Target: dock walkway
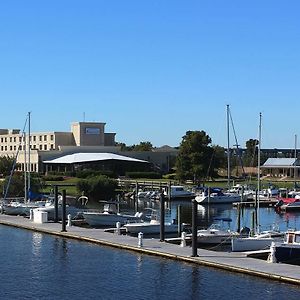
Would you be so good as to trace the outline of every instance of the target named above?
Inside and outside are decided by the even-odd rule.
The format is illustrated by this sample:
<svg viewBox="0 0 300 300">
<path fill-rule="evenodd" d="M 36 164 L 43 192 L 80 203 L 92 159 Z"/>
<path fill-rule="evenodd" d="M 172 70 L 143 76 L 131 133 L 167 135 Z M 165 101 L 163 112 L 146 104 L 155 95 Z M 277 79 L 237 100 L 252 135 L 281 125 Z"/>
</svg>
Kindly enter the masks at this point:
<svg viewBox="0 0 300 300">
<path fill-rule="evenodd" d="M 62 227 L 61 224 L 52 222 L 44 223 L 35 223 L 28 219 L 23 217 L 0 214 L 0 224 L 21 228 L 38 232 L 50 234 L 66 238 L 70 238 L 99 244 L 112 247 L 134 251 L 141 253 L 163 257 L 197 264 L 222 269 L 229 271 L 247 274 L 299 285 L 300 283 L 300 267 L 292 265 L 284 264 L 269 263 L 263 260 L 247 257 L 247 253 L 231 252 L 218 252 L 202 249 L 197 250 L 198 257 L 191 257 L 192 251 L 190 246 L 185 247 L 165 242 L 160 242 L 159 239 L 148 239 L 144 238 L 142 247 L 138 247 L 138 238 L 133 236 L 121 235 L 107 232 L 103 229 L 84 228 L 76 226 L 67 227 L 66 233 L 61 231 Z"/>
</svg>

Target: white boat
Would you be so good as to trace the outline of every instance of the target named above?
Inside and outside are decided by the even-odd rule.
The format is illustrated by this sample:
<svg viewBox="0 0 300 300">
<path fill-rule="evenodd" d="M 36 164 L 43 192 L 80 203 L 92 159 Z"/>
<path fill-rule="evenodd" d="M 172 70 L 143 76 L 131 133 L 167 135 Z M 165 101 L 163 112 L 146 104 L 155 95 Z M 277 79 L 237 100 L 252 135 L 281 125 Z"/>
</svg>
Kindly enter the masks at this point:
<svg viewBox="0 0 300 300">
<path fill-rule="evenodd" d="M 284 241 L 285 242 L 278 243 L 274 243 L 272 246 L 274 246 L 275 256 L 276 262 L 283 263 L 291 264 L 300 265 L 300 231 L 289 231 L 286 233 L 286 237 Z M 272 247 L 271 248 L 272 251 Z"/>
<path fill-rule="evenodd" d="M 14 202 L 15 201 L 6 204 L 2 204 L 2 209 L 5 214 L 9 215 L 13 215 L 18 216 L 16 215 L 24 216 L 28 215 L 31 208 L 32 209 L 37 208 L 43 206 L 45 202 L 41 201 L 42 202 L 26 202 L 28 203 L 20 202 Z"/>
<path fill-rule="evenodd" d="M 190 199 L 195 197 L 195 193 L 192 192 L 188 190 L 186 190 L 184 186 L 178 185 L 171 185 L 170 190 L 170 198 L 173 199 Z M 167 196 L 169 196 L 168 195 L 167 191 L 164 191 L 164 195 Z"/>
<path fill-rule="evenodd" d="M 272 242 L 279 241 L 283 241 L 284 237 L 284 233 L 279 231 L 273 230 L 269 230 L 271 231 L 264 231 L 253 236 L 245 237 L 237 237 L 232 239 L 231 242 L 231 250 L 234 252 L 243 251 L 247 251 L 264 250 L 270 248 Z"/>
<path fill-rule="evenodd" d="M 196 201 L 201 204 L 210 204 L 227 203 L 240 202 L 241 200 L 241 195 L 236 193 L 223 193 L 222 189 L 214 188 L 208 188 L 201 192 L 196 195 L 195 198 Z"/>
<path fill-rule="evenodd" d="M 207 228 L 208 229 L 203 229 L 197 230 L 197 243 L 203 245 L 230 244 L 232 238 L 241 234 L 225 228 L 224 223 L 233 221 L 229 218 L 215 218 L 215 221 L 217 221 Z M 192 235 L 188 233 L 187 237 L 192 237 Z"/>
<path fill-rule="evenodd" d="M 111 204 L 105 204 L 104 207 L 103 212 L 99 212 L 83 211 L 82 214 L 84 218 L 89 225 L 94 227 L 101 226 L 115 226 L 118 221 L 122 225 L 123 225 L 130 222 L 137 222 L 141 221 L 142 213 L 138 213 L 138 212 L 134 215 L 129 215 L 125 214 L 117 213 L 116 206 Z"/>
<path fill-rule="evenodd" d="M 239 184 L 235 184 L 237 185 L 234 185 L 227 191 L 228 193 L 239 194 L 239 195 L 244 198 L 241 200 L 252 200 L 255 194 L 255 190 L 251 189 L 250 187 Z"/>
<path fill-rule="evenodd" d="M 159 234 L 160 232 L 160 221 L 158 220 L 152 220 L 149 222 L 142 222 L 125 224 L 124 227 L 126 228 L 126 232 L 132 234 L 139 234 L 137 233 L 141 232 L 144 234 Z M 165 222 L 164 227 L 165 234 L 166 233 L 174 233 L 178 231 L 178 225 L 169 222 Z"/>
</svg>

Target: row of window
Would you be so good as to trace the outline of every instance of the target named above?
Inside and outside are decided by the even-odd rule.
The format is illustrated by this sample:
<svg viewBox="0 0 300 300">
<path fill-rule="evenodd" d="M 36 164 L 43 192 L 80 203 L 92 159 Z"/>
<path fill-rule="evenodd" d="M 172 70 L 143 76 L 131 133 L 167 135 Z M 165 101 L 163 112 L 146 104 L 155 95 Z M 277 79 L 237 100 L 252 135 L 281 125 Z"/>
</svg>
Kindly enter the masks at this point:
<svg viewBox="0 0 300 300">
<path fill-rule="evenodd" d="M 30 149 L 35 150 L 46 150 L 44 151 L 51 150 L 55 150 L 55 148 L 53 144 L 51 144 L 48 150 L 48 145 L 39 145 L 39 147 L 35 146 L 35 145 L 30 147 Z M 15 145 L 13 146 L 1 146 L 1 151 L 15 151 L 17 150 L 17 146 Z M 20 145 L 19 148 L 19 150 L 24 150 L 25 152 L 25 144 L 24 146 Z M 27 146 L 26 149 L 27 151 Z"/>
<path fill-rule="evenodd" d="M 41 135 L 37 136 L 33 135 L 34 136 L 30 136 L 30 141 L 36 142 L 37 140 L 42 141 L 47 141 L 48 139 L 48 135 Z M 17 140 L 17 137 L 1 137 L 1 143 L 5 142 L 6 144 L 9 140 L 10 143 L 15 142 L 16 144 Z M 22 138 L 20 135 L 19 140 L 19 142 L 25 141 L 25 137 Z M 50 140 L 53 141 L 54 139 L 54 135 L 50 135 Z"/>
</svg>

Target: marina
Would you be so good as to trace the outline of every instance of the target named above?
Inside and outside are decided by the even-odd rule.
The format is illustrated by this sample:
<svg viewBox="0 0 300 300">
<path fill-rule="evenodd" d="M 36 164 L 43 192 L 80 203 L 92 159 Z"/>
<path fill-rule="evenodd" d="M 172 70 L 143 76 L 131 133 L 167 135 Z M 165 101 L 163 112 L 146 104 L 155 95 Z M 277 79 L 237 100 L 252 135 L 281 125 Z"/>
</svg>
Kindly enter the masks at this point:
<svg viewBox="0 0 300 300">
<path fill-rule="evenodd" d="M 140 253 L 174 260 L 199 265 L 250 275 L 272 280 L 299 285 L 300 279 L 299 267 L 294 265 L 270 263 L 266 261 L 249 257 L 243 252 L 234 253 L 230 252 L 220 252 L 203 249 L 197 249 L 197 256 L 192 257 L 192 251 L 189 246 L 183 247 L 179 245 L 163 242 L 154 238 L 141 240 L 136 237 L 107 232 L 103 229 L 84 228 L 75 226 L 67 226 L 66 231 L 62 231 L 62 224 L 50 222 L 46 223 L 34 223 L 27 218 L 16 216 L 0 215 L 0 224 L 53 235 L 64 238 L 74 239 L 97 244 Z"/>
</svg>

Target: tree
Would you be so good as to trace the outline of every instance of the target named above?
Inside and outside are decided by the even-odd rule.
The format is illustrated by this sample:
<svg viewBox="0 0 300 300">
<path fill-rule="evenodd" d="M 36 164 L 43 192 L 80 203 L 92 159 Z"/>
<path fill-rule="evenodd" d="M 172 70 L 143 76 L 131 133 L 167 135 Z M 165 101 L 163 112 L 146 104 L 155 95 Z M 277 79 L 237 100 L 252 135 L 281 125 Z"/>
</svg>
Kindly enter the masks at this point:
<svg viewBox="0 0 300 300">
<path fill-rule="evenodd" d="M 0 159 L 0 174 L 3 174 L 5 176 L 9 175 L 13 166 L 15 160 L 16 159 L 8 156 L 1 156 Z M 16 168 L 18 167 L 16 166 L 15 166 Z"/>
<path fill-rule="evenodd" d="M 121 147 L 121 151 L 151 151 L 153 148 L 153 146 L 151 142 L 147 141 L 145 142 L 140 142 L 140 144 L 128 146 L 124 143 L 120 142 L 117 142 L 116 145 L 117 146 Z"/>
<path fill-rule="evenodd" d="M 207 175 L 212 178 L 218 176 L 218 169 L 223 168 L 227 168 L 227 159 L 224 147 L 218 146 L 219 145 L 214 145 L 212 146 L 213 152 L 211 159 L 210 164 Z"/>
<path fill-rule="evenodd" d="M 256 139 L 248 139 L 250 140 L 246 141 L 246 148 L 244 161 L 246 166 L 250 166 L 251 167 L 256 166 L 257 162 L 257 157 L 258 147 L 259 141 Z"/>
<path fill-rule="evenodd" d="M 211 138 L 207 135 L 205 131 L 187 131 L 179 147 L 179 151 L 176 162 L 176 173 L 177 177 L 181 180 L 188 180 L 198 181 L 206 177 L 208 172 L 213 151 L 213 148 L 208 145 L 211 143 Z"/>
<path fill-rule="evenodd" d="M 90 199 L 95 201 L 96 200 L 108 200 L 114 197 L 116 188 L 118 187 L 118 184 L 116 180 L 109 178 L 105 175 L 102 175 L 98 176 L 90 177 L 86 179 L 82 179 L 77 182 L 77 187 L 78 191 L 82 194 L 84 191 L 84 195 L 85 195 Z"/>
<path fill-rule="evenodd" d="M 140 142 L 140 144 L 136 145 L 134 145 L 133 150 L 136 151 L 151 151 L 153 148 L 153 146 L 151 142 L 147 141 L 148 142 Z"/>
</svg>

